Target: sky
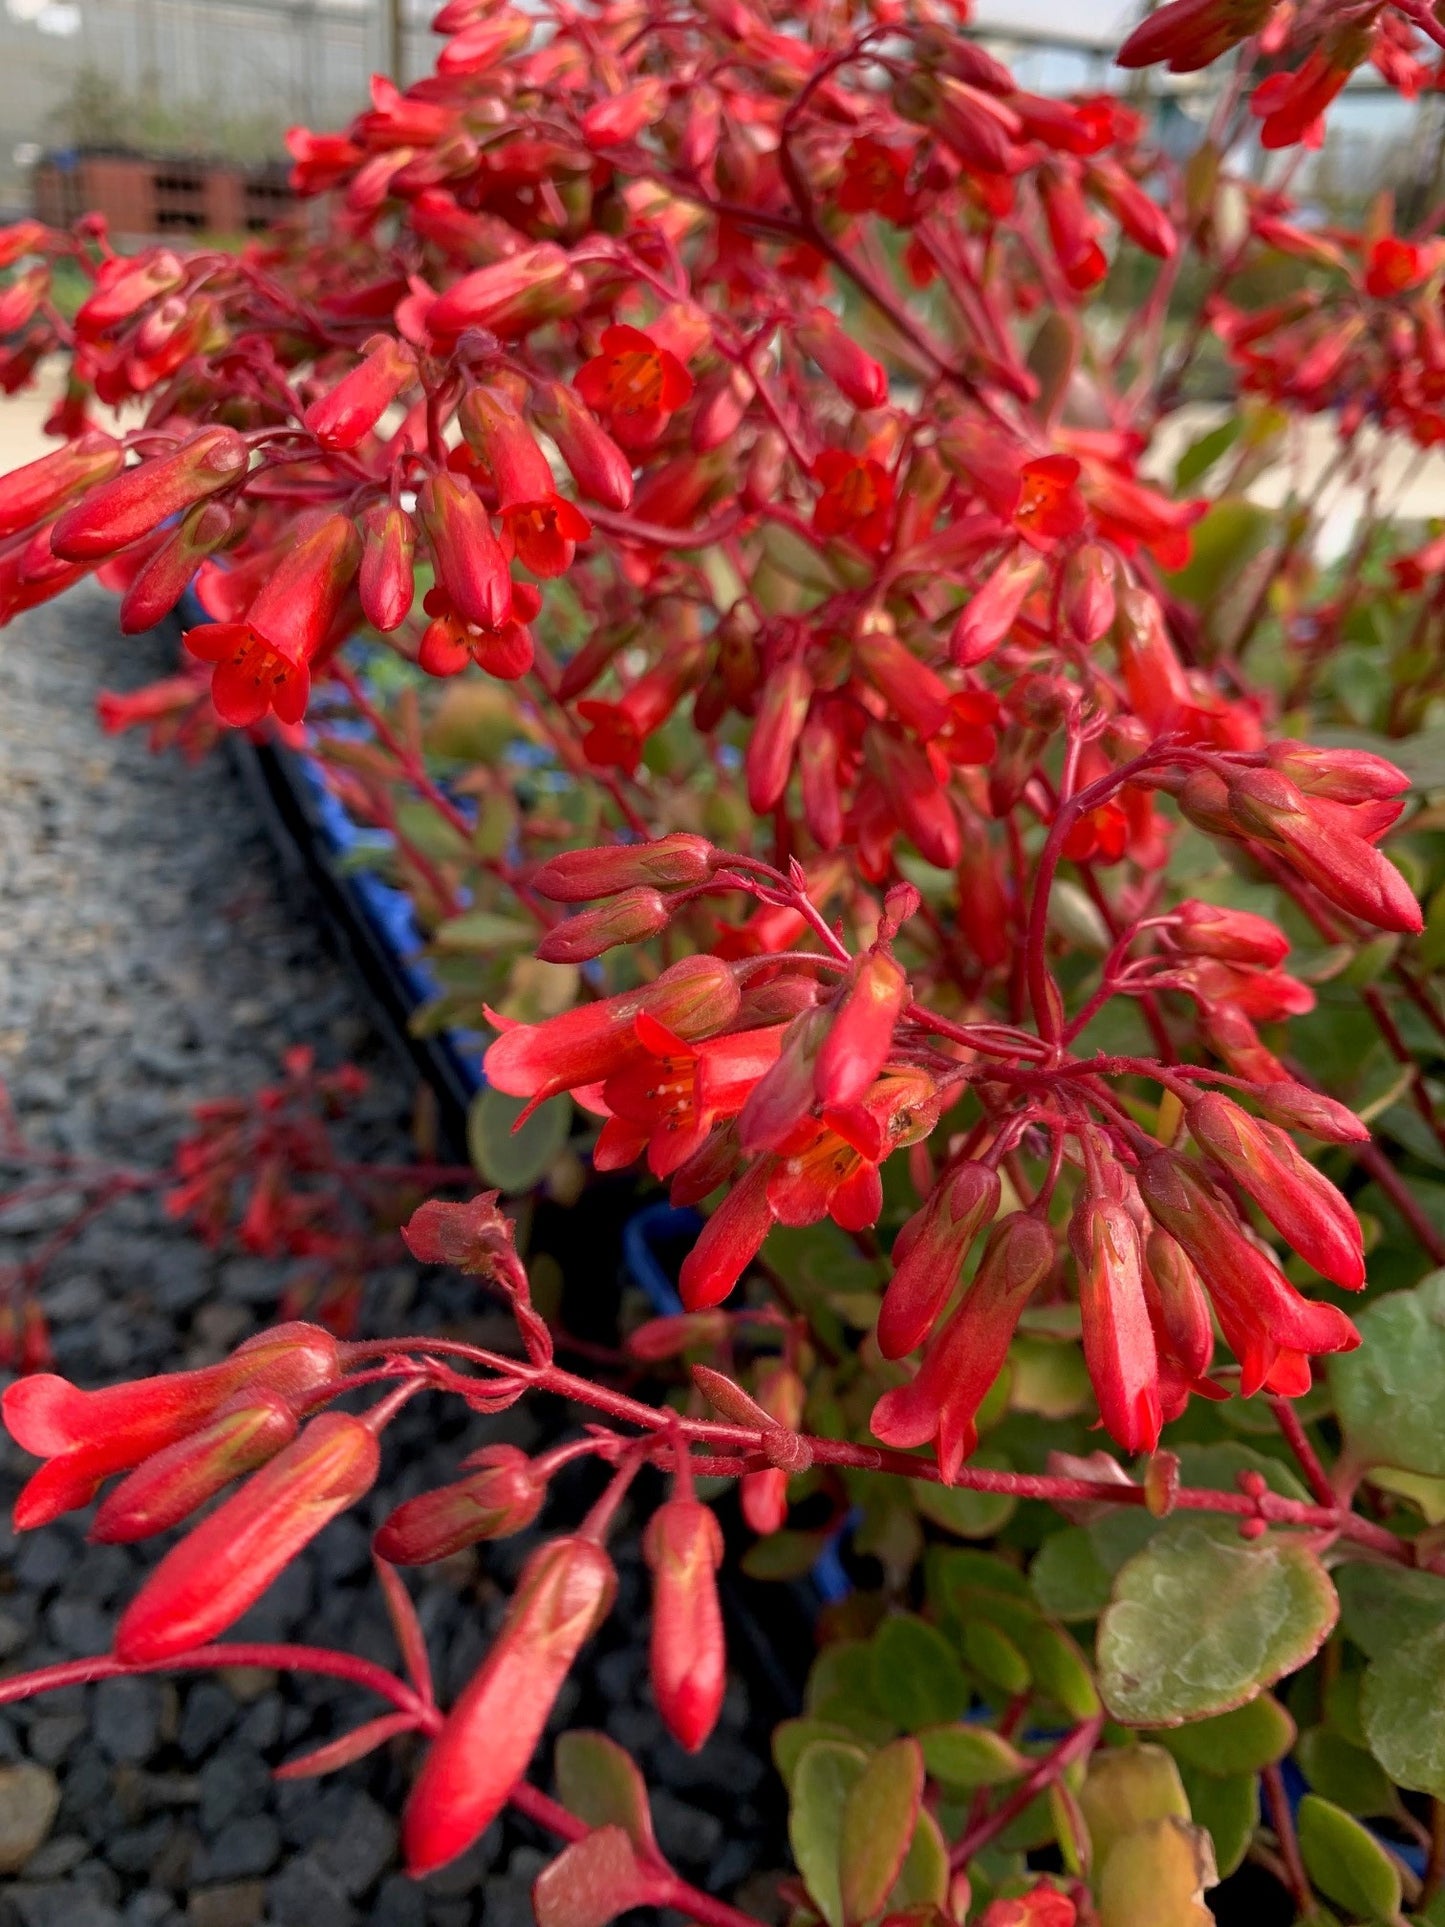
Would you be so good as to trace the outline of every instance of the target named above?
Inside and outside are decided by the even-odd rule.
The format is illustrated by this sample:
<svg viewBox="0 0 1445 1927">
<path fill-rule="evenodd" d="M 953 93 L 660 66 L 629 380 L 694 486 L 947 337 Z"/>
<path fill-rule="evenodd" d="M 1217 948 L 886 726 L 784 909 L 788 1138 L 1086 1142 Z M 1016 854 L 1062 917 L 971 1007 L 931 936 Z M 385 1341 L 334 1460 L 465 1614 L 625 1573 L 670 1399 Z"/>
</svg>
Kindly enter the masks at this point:
<svg viewBox="0 0 1445 1927">
<path fill-rule="evenodd" d="M 1142 9 L 1128 0 L 1063 0 L 975 0 L 973 19 L 981 26 L 1005 28 L 1010 25 L 1041 29 L 1053 29 L 1111 44 L 1118 44 Z"/>
</svg>

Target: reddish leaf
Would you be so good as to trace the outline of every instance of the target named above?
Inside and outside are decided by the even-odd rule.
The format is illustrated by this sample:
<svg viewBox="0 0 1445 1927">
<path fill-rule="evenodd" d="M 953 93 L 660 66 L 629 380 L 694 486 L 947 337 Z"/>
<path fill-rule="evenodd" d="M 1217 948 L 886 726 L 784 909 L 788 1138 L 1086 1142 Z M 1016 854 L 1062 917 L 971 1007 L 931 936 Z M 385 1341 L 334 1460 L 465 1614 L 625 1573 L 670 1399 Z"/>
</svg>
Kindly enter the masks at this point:
<svg viewBox="0 0 1445 1927">
<path fill-rule="evenodd" d="M 404 1581 L 390 1563 L 374 1554 L 374 1561 L 399 1649 L 411 1683 L 422 1700 L 429 1705 L 435 1704 L 432 1676 L 423 1632 Z"/>
<path fill-rule="evenodd" d="M 274 1777 L 279 1780 L 292 1780 L 315 1776 L 336 1770 L 364 1757 L 386 1741 L 416 1728 L 418 1722 L 408 1713 L 395 1713 L 381 1716 L 326 1744 L 275 1769 Z"/>
<path fill-rule="evenodd" d="M 592 1832 L 570 1846 L 540 1874 L 533 1888 L 533 1903 L 538 1927 L 601 1927 L 625 1911 L 640 1906 L 662 1904 L 664 1884 L 640 1865 L 629 1837 L 621 1826 L 609 1825 Z"/>
</svg>

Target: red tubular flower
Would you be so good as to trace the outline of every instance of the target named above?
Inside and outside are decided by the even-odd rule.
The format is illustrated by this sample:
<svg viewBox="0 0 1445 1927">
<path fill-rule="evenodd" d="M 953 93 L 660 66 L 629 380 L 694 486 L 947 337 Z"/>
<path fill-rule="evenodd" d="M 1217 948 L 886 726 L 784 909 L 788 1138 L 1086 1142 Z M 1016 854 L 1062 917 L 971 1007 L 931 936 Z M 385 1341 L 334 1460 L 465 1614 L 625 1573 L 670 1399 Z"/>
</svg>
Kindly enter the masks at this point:
<svg viewBox="0 0 1445 1927">
<path fill-rule="evenodd" d="M 300 541 L 287 548 L 239 622 L 217 622 L 185 632 L 183 640 L 191 655 L 215 665 L 211 697 L 222 720 L 240 728 L 255 723 L 272 708 L 282 722 L 295 723 L 304 715 L 310 691 L 309 663 L 329 638 L 361 559 L 361 541 L 349 517 L 331 514 Z"/>
<path fill-rule="evenodd" d="M 1178 922 L 1173 934 L 1180 949 L 1189 955 L 1209 958 L 1230 963 L 1259 966 L 1270 969 L 1282 962 L 1290 947 L 1288 938 L 1273 922 L 1263 916 L 1188 899 L 1177 907 Z"/>
<path fill-rule="evenodd" d="M 532 873 L 529 886 L 539 895 L 556 902 L 578 903 L 611 896 L 642 886 L 662 890 L 686 889 L 706 881 L 720 860 L 712 844 L 702 837 L 681 831 L 649 842 L 600 846 L 564 852 L 548 860 Z"/>
<path fill-rule="evenodd" d="M 85 430 L 78 439 L 0 477 L 0 537 L 11 536 L 58 512 L 72 496 L 112 479 L 124 464 L 124 450 L 112 437 L 98 430 Z"/>
<path fill-rule="evenodd" d="M 1366 1142 L 1370 1135 L 1368 1126 L 1344 1105 L 1300 1084 L 1290 1081 L 1264 1083 L 1250 1092 L 1251 1098 L 1271 1122 L 1287 1129 L 1304 1131 L 1322 1141 L 1343 1143 Z"/>
<path fill-rule="evenodd" d="M 1126 1205 L 1085 1189 L 1071 1218 L 1069 1236 L 1077 1270 L 1085 1359 L 1105 1427 L 1125 1450 L 1133 1452 L 1154 1450 L 1162 1422 L 1157 1354 L 1144 1291 L 1139 1236 Z"/>
<path fill-rule="evenodd" d="M 785 1026 L 727 1032 L 693 1046 L 644 1013 L 635 1020 L 637 1040 L 643 1052 L 604 1081 L 601 1101 L 609 1114 L 593 1157 L 598 1170 L 620 1169 L 647 1149 L 649 1167 L 657 1177 L 670 1177 L 700 1149 L 718 1121 L 736 1116 L 778 1057 Z"/>
<path fill-rule="evenodd" d="M 741 1002 L 736 979 L 726 964 L 709 956 L 693 956 L 668 968 L 650 985 L 570 1010 L 538 1024 L 510 1025 L 490 1047 L 483 1064 L 488 1083 L 507 1094 L 531 1099 L 524 1116 L 552 1095 L 606 1078 L 643 1049 L 637 1040 L 636 1019 L 645 1014 L 689 1041 L 723 1029 L 736 1018 Z"/>
<path fill-rule="evenodd" d="M 644 332 L 625 324 L 613 323 L 601 332 L 600 353 L 579 368 L 574 385 L 585 403 L 606 420 L 617 443 L 630 452 L 645 451 L 657 441 L 671 416 L 687 403 L 693 392 L 693 380 L 679 358 Z"/>
<path fill-rule="evenodd" d="M 1337 45 L 1315 48 L 1295 73 L 1277 72 L 1266 77 L 1255 90 L 1250 101 L 1251 112 L 1260 120 L 1259 141 L 1265 149 L 1277 149 L 1301 143 L 1317 146 L 1323 131 L 1317 127 L 1330 103 L 1342 91 L 1365 48 L 1368 38 L 1357 30 L 1345 34 Z"/>
<path fill-rule="evenodd" d="M 1100 159 L 1092 162 L 1084 173 L 1086 189 L 1112 214 L 1128 237 L 1137 245 L 1161 259 L 1172 260 L 1178 249 L 1178 236 L 1167 211 L 1151 198 L 1116 161 Z"/>
<path fill-rule="evenodd" d="M 811 1006 L 799 1012 L 786 1029 L 777 1059 L 749 1096 L 739 1118 L 738 1137 L 744 1151 L 773 1150 L 795 1133 L 801 1123 L 812 1115 L 816 1101 L 816 1066 L 829 1026 L 828 1012 Z"/>
<path fill-rule="evenodd" d="M 491 1822 L 526 1769 L 577 1652 L 608 1612 L 616 1589 L 616 1575 L 607 1553 L 592 1540 L 570 1535 L 540 1547 L 528 1560 L 493 1648 L 460 1697 L 428 1753 L 402 1815 L 402 1844 L 408 1871 L 419 1879 L 463 1853 Z"/>
<path fill-rule="evenodd" d="M 414 569 L 415 530 L 410 516 L 398 506 L 379 503 L 366 510 L 359 523 L 363 546 L 358 581 L 359 600 L 367 620 L 382 633 L 390 633 L 399 627 L 411 610 L 414 596 Z"/>
<path fill-rule="evenodd" d="M 524 12 L 504 7 L 488 18 L 475 21 L 456 33 L 437 57 L 438 74 L 452 76 L 472 76 L 490 71 L 525 48 L 534 24 Z"/>
<path fill-rule="evenodd" d="M 1038 188 L 1052 247 L 1067 284 L 1076 292 L 1086 292 L 1103 280 L 1108 270 L 1108 260 L 1098 242 L 1096 222 L 1090 216 L 1076 177 L 1060 168 L 1046 168 L 1039 171 Z"/>
<path fill-rule="evenodd" d="M 424 309 L 425 333 L 440 347 L 449 349 L 468 328 L 485 328 L 505 340 L 517 339 L 545 322 L 575 314 L 587 303 L 587 283 L 564 250 L 550 243 L 539 243 L 464 276 Z"/>
<path fill-rule="evenodd" d="M 451 606 L 463 622 L 485 630 L 500 630 L 509 621 L 512 604 L 512 584 L 507 560 L 492 531 L 487 511 L 473 489 L 454 475 L 445 473 L 428 478 L 417 494 L 417 514 L 431 550 L 439 584 Z"/>
<path fill-rule="evenodd" d="M 876 1332 L 879 1350 L 886 1359 L 903 1358 L 928 1336 L 957 1284 L 963 1260 L 978 1231 L 996 1215 L 1002 1186 L 997 1172 L 984 1164 L 964 1163 L 935 1189 L 923 1207 L 900 1230 L 892 1251 L 894 1269 L 880 1308 Z"/>
<path fill-rule="evenodd" d="M 1276 0 L 1168 0 L 1133 30 L 1115 57 L 1115 64 L 1127 68 L 1141 68 L 1164 60 L 1175 73 L 1198 72 L 1242 40 L 1252 37 L 1264 26 Z"/>
<path fill-rule="evenodd" d="M 1332 1305 L 1305 1300 L 1287 1281 L 1276 1263 L 1249 1236 L 1197 1167 L 1164 1150 L 1144 1159 L 1137 1174 L 1141 1194 L 1155 1220 L 1176 1239 L 1201 1274 L 1228 1343 L 1241 1365 L 1241 1392 L 1248 1397 L 1264 1386 L 1282 1396 L 1299 1396 L 1309 1388 L 1311 1355 L 1353 1350 L 1361 1342 L 1358 1331 L 1342 1311 Z"/>
<path fill-rule="evenodd" d="M 236 1621 L 326 1523 L 369 1490 L 380 1466 L 376 1435 L 363 1420 L 341 1413 L 326 1413 L 311 1421 L 294 1441 L 211 1514 L 166 1555 L 122 1615 L 115 1634 L 115 1655 L 126 1664 L 154 1663 L 208 1642 Z"/>
<path fill-rule="evenodd" d="M 750 808 L 760 815 L 771 813 L 786 789 L 813 692 L 813 680 L 803 659 L 794 657 L 778 665 L 769 675 L 760 694 L 755 721 L 745 754 Z"/>
<path fill-rule="evenodd" d="M 332 133 L 316 134 L 302 127 L 293 127 L 285 134 L 285 144 L 294 161 L 288 177 L 290 186 L 298 195 L 308 196 L 327 191 L 345 181 L 364 159 L 363 151 L 344 135 Z"/>
<path fill-rule="evenodd" d="M 578 703 L 578 713 L 589 725 L 582 745 L 588 761 L 597 766 L 615 765 L 630 774 L 636 771 L 648 738 L 670 717 L 685 694 L 699 682 L 706 668 L 706 649 L 700 637 L 695 640 L 685 638 L 673 644 L 654 667 L 632 684 L 619 701 L 589 700 Z"/>
<path fill-rule="evenodd" d="M 957 817 L 946 788 L 948 765 L 938 752 L 918 745 L 896 729 L 876 726 L 868 730 L 867 755 L 897 822 L 926 861 L 942 869 L 951 869 L 959 860 L 961 841 Z"/>
<path fill-rule="evenodd" d="M 1250 1116 L 1222 1094 L 1212 1091 L 1201 1096 L 1185 1110 L 1191 1137 L 1248 1193 L 1275 1228 L 1310 1265 L 1343 1289 L 1360 1290 L 1366 1281 L 1362 1231 L 1352 1210 L 1336 1188 L 1302 1157 L 1290 1139 L 1278 1126 Z"/>
<path fill-rule="evenodd" d="M 908 1002 L 910 991 L 906 973 L 889 954 L 875 949 L 856 961 L 841 1003 L 827 1030 L 817 1057 L 814 1083 L 819 1103 L 835 1110 L 857 1103 L 865 1096 L 883 1069 L 891 1049 L 894 1029 Z"/>
<path fill-rule="evenodd" d="M 239 482 L 249 466 L 249 447 L 234 429 L 217 427 L 201 430 L 168 455 L 149 459 L 89 489 L 83 500 L 60 516 L 51 533 L 53 554 L 69 561 L 100 561 L 154 530 L 170 517 L 205 497 Z"/>
<path fill-rule="evenodd" d="M 1417 935 L 1424 926 L 1419 903 L 1398 871 L 1366 840 L 1336 822 L 1327 825 L 1311 812 L 1306 797 L 1291 781 L 1271 769 L 1231 770 L 1226 805 L 1235 830 L 1282 852 L 1296 870 L 1342 910 L 1382 929 Z"/>
<path fill-rule="evenodd" d="M 697 1752 L 716 1726 L 726 1689 L 726 1646 L 715 1575 L 725 1547 L 713 1511 L 689 1494 L 673 1496 L 652 1515 L 643 1538 L 643 1550 L 654 1576 L 650 1657 L 653 1694 L 665 1725 L 687 1752 Z"/>
<path fill-rule="evenodd" d="M 927 1347 L 920 1370 L 910 1383 L 885 1393 L 876 1403 L 869 1423 L 874 1434 L 885 1445 L 908 1448 L 934 1441 L 940 1472 L 948 1483 L 977 1444 L 976 1414 L 1003 1365 L 1020 1316 L 1027 1301 L 1052 1268 L 1055 1254 L 1053 1236 L 1042 1219 L 1016 1212 L 994 1225 L 973 1281 L 959 1307 Z"/>
<path fill-rule="evenodd" d="M 377 1555 L 394 1564 L 415 1565 L 438 1561 L 481 1541 L 506 1537 L 526 1529 L 539 1514 L 547 1493 L 547 1481 L 537 1476 L 527 1455 L 514 1446 L 502 1444 L 484 1448 L 466 1463 L 478 1467 L 465 1478 L 401 1503 L 376 1532 L 373 1544 Z"/>
<path fill-rule="evenodd" d="M 861 628 L 855 643 L 855 658 L 861 671 L 886 699 L 894 715 L 922 741 L 931 739 L 956 719 L 953 694 L 939 676 L 916 657 L 885 621 L 873 621 Z"/>
<path fill-rule="evenodd" d="M 75 329 L 82 340 L 94 341 L 128 320 L 150 303 L 179 289 L 186 279 L 186 269 L 177 255 L 165 248 L 154 248 L 134 257 L 114 256 L 103 262 L 97 272 L 95 291 L 82 303 L 75 317 Z"/>
<path fill-rule="evenodd" d="M 823 450 L 814 462 L 813 475 L 823 488 L 813 511 L 813 526 L 822 536 L 845 536 L 870 553 L 884 548 L 891 533 L 895 490 L 894 476 L 876 459 L 833 448 Z"/>
<path fill-rule="evenodd" d="M 772 1160 L 764 1157 L 753 1164 L 740 1181 L 733 1185 L 706 1224 L 681 1267 L 678 1290 L 687 1311 L 701 1311 L 721 1303 L 731 1292 L 745 1268 L 757 1256 L 775 1219 L 767 1196 Z"/>
<path fill-rule="evenodd" d="M 1044 563 L 1026 545 L 1016 545 L 996 566 L 961 612 L 950 639 L 950 652 L 955 663 L 968 668 L 990 656 L 1008 634 L 1031 592 L 1044 580 Z"/>
<path fill-rule="evenodd" d="M 387 334 L 368 342 L 364 359 L 327 393 L 304 410 L 303 423 L 324 450 L 346 451 L 356 448 L 390 406 L 416 378 L 416 357 L 410 346 Z"/>
<path fill-rule="evenodd" d="M 668 101 L 668 85 L 658 77 L 648 77 L 619 93 L 597 101 L 583 113 L 580 123 L 582 135 L 588 146 L 596 149 L 609 147 L 633 140 L 644 129 L 659 119 L 666 110 Z"/>
<path fill-rule="evenodd" d="M 897 148 L 866 135 L 855 138 L 844 152 L 842 177 L 834 198 L 839 211 L 856 214 L 876 213 L 896 225 L 907 226 L 914 217 L 915 205 L 908 183 L 914 152 Z"/>
<path fill-rule="evenodd" d="M 130 1468 L 205 1425 L 218 1408 L 244 1388 L 261 1387 L 295 1406 L 303 1404 L 311 1390 L 336 1378 L 340 1363 L 335 1338 L 320 1327 L 298 1323 L 280 1326 L 249 1341 L 216 1366 L 85 1392 L 48 1373 L 26 1377 L 7 1388 L 0 1402 L 5 1427 L 24 1450 L 49 1461 L 24 1487 L 14 1509 L 17 1529 L 30 1529 L 90 1502 L 104 1477 Z"/>
<path fill-rule="evenodd" d="M 667 928 L 673 908 L 661 893 L 649 887 L 639 887 L 622 893 L 601 904 L 568 917 L 548 931 L 534 951 L 541 960 L 556 963 L 578 963 L 596 957 L 617 946 L 641 942 Z"/>
<path fill-rule="evenodd" d="M 295 1438 L 298 1424 L 290 1403 L 262 1386 L 242 1392 L 207 1425 L 155 1453 L 129 1474 L 103 1499 L 89 1536 L 102 1543 L 133 1542 L 178 1524 L 233 1480 L 263 1464 Z"/>
<path fill-rule="evenodd" d="M 1410 788 L 1410 778 L 1393 763 L 1369 752 L 1346 749 L 1326 749 L 1284 739 L 1265 746 L 1269 763 L 1306 796 L 1348 805 L 1377 802 L 1399 796 Z"/>
<path fill-rule="evenodd" d="M 1375 298 L 1390 299 L 1417 287 L 1430 271 L 1428 255 L 1422 247 L 1387 234 L 1372 244 L 1365 262 L 1364 281 L 1366 292 Z"/>
<path fill-rule="evenodd" d="M 883 406 L 888 397 L 888 376 L 882 365 L 860 348 L 845 332 L 829 310 L 820 307 L 814 309 L 795 329 L 795 338 L 800 348 L 813 359 L 844 396 L 857 408 L 867 410 Z"/>
<path fill-rule="evenodd" d="M 615 440 L 602 428 L 572 390 L 560 384 L 546 384 L 534 389 L 533 411 L 538 424 L 551 436 L 584 497 L 616 512 L 628 508 L 633 498 L 633 465 Z"/>
<path fill-rule="evenodd" d="M 501 397 L 485 389 L 474 389 L 463 401 L 458 418 L 466 441 L 488 471 L 495 485 L 502 522 L 515 554 L 534 574 L 546 578 L 561 575 L 572 565 L 576 543 L 589 537 L 592 526 L 576 505 L 556 493 L 549 464 L 526 423 Z"/>
</svg>

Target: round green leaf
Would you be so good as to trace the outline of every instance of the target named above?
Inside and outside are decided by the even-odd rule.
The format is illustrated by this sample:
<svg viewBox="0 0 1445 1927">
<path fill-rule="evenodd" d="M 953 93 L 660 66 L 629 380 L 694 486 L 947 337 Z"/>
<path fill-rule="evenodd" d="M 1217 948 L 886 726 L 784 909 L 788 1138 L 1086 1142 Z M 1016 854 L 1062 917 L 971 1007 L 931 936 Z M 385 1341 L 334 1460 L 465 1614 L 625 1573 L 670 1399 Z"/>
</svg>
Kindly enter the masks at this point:
<svg viewBox="0 0 1445 1927">
<path fill-rule="evenodd" d="M 1445 1475 L 1445 1272 L 1433 1272 L 1412 1290 L 1388 1294 L 1364 1309 L 1357 1319 L 1363 1342 L 1356 1352 L 1331 1359 L 1329 1385 L 1351 1454 L 1361 1463 L 1393 1466 L 1430 1477 Z"/>
<path fill-rule="evenodd" d="M 837 1740 L 851 1745 L 857 1737 L 847 1727 L 839 1723 L 806 1717 L 784 1720 L 774 1729 L 772 1737 L 772 1753 L 775 1767 L 784 1784 L 790 1788 L 800 1755 L 810 1746 L 819 1740 Z"/>
<path fill-rule="evenodd" d="M 1337 1568 L 1334 1576 L 1341 1604 L 1341 1626 L 1350 1640 L 1373 1659 L 1445 1623 L 1445 1576 L 1400 1567 L 1351 1562 Z"/>
<path fill-rule="evenodd" d="M 918 1734 L 929 1775 L 950 1789 L 972 1792 L 979 1787 L 1005 1784 L 1021 1775 L 1027 1762 L 1008 1741 L 986 1726 L 951 1724 L 923 1730 Z"/>
<path fill-rule="evenodd" d="M 1445 1624 L 1378 1655 L 1367 1670 L 1361 1696 L 1361 1715 L 1370 1748 L 1394 1783 L 1445 1798 Z"/>
<path fill-rule="evenodd" d="M 1263 1694 L 1246 1704 L 1216 1717 L 1171 1729 L 1162 1737 L 1175 1759 L 1217 1776 L 1255 1774 L 1284 1757 L 1294 1743 L 1297 1728 L 1289 1713 L 1271 1695 Z"/>
<path fill-rule="evenodd" d="M 1113 1600 L 1100 1621 L 1097 1645 L 1100 1692 L 1112 1716 L 1126 1724 L 1171 1726 L 1243 1705 L 1280 1676 L 1298 1668 L 1316 1651 L 1333 1626 L 1339 1609 L 1335 1592 L 1319 1559 L 1302 1545 L 1281 1537 L 1246 1544 L 1228 1523 L 1179 1520 L 1169 1524 L 1117 1574 Z"/>
<path fill-rule="evenodd" d="M 1394 1815 L 1399 1811 L 1399 1798 L 1387 1774 L 1369 1751 L 1327 1727 L 1314 1727 L 1301 1736 L 1296 1757 L 1301 1771 L 1314 1792 L 1350 1813 L 1363 1817 Z"/>
<path fill-rule="evenodd" d="M 1207 1831 L 1212 1839 L 1219 1878 L 1224 1880 L 1242 1864 L 1260 1816 L 1257 1776 L 1248 1772 L 1220 1778 L 1181 1762 L 1180 1771 L 1193 1820 Z"/>
<path fill-rule="evenodd" d="M 862 1778 L 869 1758 L 863 1749 L 835 1741 L 818 1741 L 807 1747 L 798 1760 L 793 1780 L 789 1819 L 789 1837 L 797 1867 L 818 1910 L 830 1927 L 844 1927 L 839 1867 L 844 1813 L 849 1794 Z"/>
<path fill-rule="evenodd" d="M 564 1732 L 557 1741 L 554 1760 L 558 1794 L 563 1806 L 593 1829 L 619 1825 L 636 1847 L 646 1852 L 654 1843 L 647 1789 L 639 1768 L 623 1748 L 601 1732 L 578 1729 Z"/>
<path fill-rule="evenodd" d="M 901 1872 L 889 1898 L 887 1911 L 891 1914 L 924 1907 L 941 1907 L 947 1895 L 950 1873 L 948 1848 L 938 1824 L 931 1812 L 925 1809 L 920 1811 L 911 1844 Z"/>
<path fill-rule="evenodd" d="M 1029 1690 L 1032 1678 L 1030 1668 L 1017 1644 L 997 1626 L 979 1618 L 966 1624 L 963 1630 L 963 1652 L 967 1663 L 984 1682 L 1010 1698 Z"/>
<path fill-rule="evenodd" d="M 564 1148 L 570 1131 L 572 1104 L 566 1095 L 544 1103 L 519 1129 L 513 1130 L 527 1100 L 511 1097 L 488 1085 L 476 1095 L 469 1110 L 467 1127 L 468 1149 L 473 1165 L 486 1182 L 507 1195 L 525 1192 L 538 1183 Z"/>
<path fill-rule="evenodd" d="M 1397 1916 L 1403 1894 L 1398 1865 L 1367 1829 L 1343 1810 L 1312 1793 L 1301 1800 L 1297 1820 L 1299 1846 L 1308 1874 L 1322 1893 L 1354 1914 L 1374 1920 L 1392 1920 Z"/>
<path fill-rule="evenodd" d="M 947 1640 L 933 1627 L 912 1615 L 900 1614 L 886 1619 L 871 1641 L 873 1699 L 884 1714 L 906 1730 L 915 1731 L 959 1718 L 967 1708 L 971 1697 L 967 1678 Z"/>
<path fill-rule="evenodd" d="M 1052 1617 L 1070 1622 L 1098 1617 L 1110 1600 L 1115 1573 L 1155 1534 L 1159 1524 L 1140 1506 L 1129 1506 L 1106 1515 L 1089 1526 L 1069 1526 L 1055 1532 L 1044 1542 L 1030 1569 L 1030 1584 L 1041 1609 Z"/>
</svg>

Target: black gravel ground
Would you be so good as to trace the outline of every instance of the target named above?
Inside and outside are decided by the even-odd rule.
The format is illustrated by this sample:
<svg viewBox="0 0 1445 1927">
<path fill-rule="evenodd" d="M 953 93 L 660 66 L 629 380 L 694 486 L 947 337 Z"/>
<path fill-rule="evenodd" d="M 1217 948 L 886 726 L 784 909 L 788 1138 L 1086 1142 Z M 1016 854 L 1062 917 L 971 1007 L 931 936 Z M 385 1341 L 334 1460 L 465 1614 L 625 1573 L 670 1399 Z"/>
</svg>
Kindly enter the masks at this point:
<svg viewBox="0 0 1445 1927">
<path fill-rule="evenodd" d="M 195 1101 L 272 1081 L 287 1046 L 312 1044 L 322 1062 L 359 1061 L 373 1078 L 346 1140 L 351 1156 L 405 1157 L 412 1091 L 405 1073 L 381 1050 L 345 967 L 326 952 L 307 904 L 284 891 L 255 812 L 223 756 L 196 767 L 149 755 L 140 737 L 104 738 L 93 716 L 97 688 L 132 688 L 171 666 L 172 639 L 119 637 L 111 597 L 87 585 L 18 621 L 0 639 L 0 1067 L 28 1132 L 45 1146 L 142 1165 L 165 1163 Z M 395 1819 L 413 1766 L 405 1741 L 327 1780 L 276 1784 L 273 1766 L 382 1709 L 334 1682 L 236 1673 L 75 1687 L 0 1713 L 0 1927 L 469 1927 L 525 1927 L 546 1844 L 524 1826 L 499 1822 L 462 1861 L 417 1886 L 397 1872 Z M 213 1360 L 274 1315 L 286 1267 L 201 1247 L 148 1196 L 122 1201 L 65 1253 L 43 1291 L 59 1370 L 85 1386 Z M 603 1725 L 642 1762 L 653 1792 L 657 1836 L 681 1872 L 702 1886 L 760 1905 L 759 1857 L 775 1850 L 781 1796 L 742 1681 L 733 1684 L 718 1735 L 692 1760 L 663 1736 L 646 1689 L 644 1576 L 632 1541 L 623 1541 L 619 1605 L 558 1710 L 563 1719 Z M 420 1399 L 389 1430 L 383 1488 L 330 1527 L 236 1629 L 236 1636 L 338 1644 L 390 1665 L 396 1658 L 369 1566 L 368 1533 L 401 1497 L 447 1479 L 466 1450 L 501 1436 L 531 1448 L 551 1434 L 559 1415 L 518 1410 L 486 1422 Z M 0 1668 L 10 1671 L 104 1650 L 115 1616 L 158 1550 L 86 1545 L 84 1515 L 17 1537 L 7 1511 L 30 1460 L 0 1440 Z M 455 1692 L 479 1660 L 535 1532 L 413 1577 L 444 1699 Z M 400 1269 L 371 1283 L 366 1327 L 497 1331 L 465 1281 Z M 25 1255 L 70 1212 L 63 1198 L 0 1218 L 0 1264 Z M 575 1520 L 584 1492 L 565 1482 L 543 1524 Z"/>
</svg>

